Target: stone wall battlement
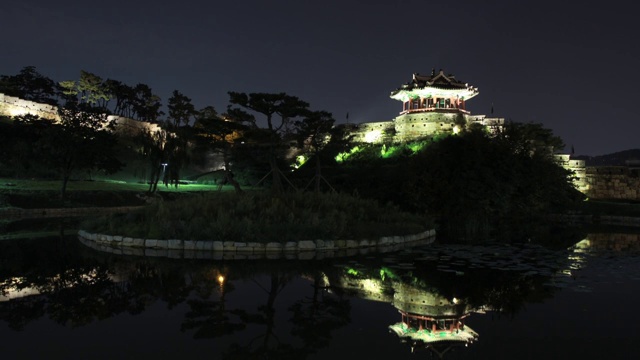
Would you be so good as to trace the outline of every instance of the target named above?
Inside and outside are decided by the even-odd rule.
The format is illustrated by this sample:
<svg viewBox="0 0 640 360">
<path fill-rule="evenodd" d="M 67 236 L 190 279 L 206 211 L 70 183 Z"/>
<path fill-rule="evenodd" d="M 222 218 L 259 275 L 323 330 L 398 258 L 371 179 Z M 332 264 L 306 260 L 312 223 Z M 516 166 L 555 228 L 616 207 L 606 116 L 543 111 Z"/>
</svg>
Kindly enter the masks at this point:
<svg viewBox="0 0 640 360">
<path fill-rule="evenodd" d="M 0 116 L 9 116 L 11 117 L 29 114 L 41 117 L 46 119 L 55 120 L 59 119 L 56 106 L 39 103 L 10 96 L 0 93 Z"/>
<path fill-rule="evenodd" d="M 5 116 L 12 117 L 25 115 L 29 114 L 54 121 L 59 121 L 58 109 L 56 106 L 34 102 L 10 96 L 0 93 L 0 116 Z M 107 119 L 116 121 L 116 132 L 133 134 L 145 130 L 152 132 L 160 131 L 160 126 L 154 123 L 146 122 L 115 115 L 109 115 Z"/>
</svg>

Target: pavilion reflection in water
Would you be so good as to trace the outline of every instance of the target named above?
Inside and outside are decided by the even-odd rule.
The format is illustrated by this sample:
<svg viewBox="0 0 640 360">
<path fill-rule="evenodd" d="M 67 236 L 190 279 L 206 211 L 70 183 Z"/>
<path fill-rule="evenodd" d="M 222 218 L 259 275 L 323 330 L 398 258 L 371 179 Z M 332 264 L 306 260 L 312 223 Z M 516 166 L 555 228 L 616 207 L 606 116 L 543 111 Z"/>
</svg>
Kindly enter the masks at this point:
<svg viewBox="0 0 640 360">
<path fill-rule="evenodd" d="M 363 276 L 358 273 L 356 277 L 350 269 L 346 274 L 332 280 L 327 279 L 327 284 L 332 288 L 341 290 L 353 296 L 372 301 L 388 302 L 397 308 L 400 315 L 400 322 L 390 325 L 389 330 L 397 335 L 402 342 L 410 346 L 412 352 L 419 349 L 426 349 L 441 358 L 447 353 L 455 348 L 467 346 L 478 340 L 479 336 L 475 331 L 465 324 L 466 317 L 477 310 L 471 309 L 465 301 L 456 298 L 448 299 L 434 291 L 403 282 L 398 279 L 392 281 Z"/>
<path fill-rule="evenodd" d="M 470 314 L 467 304 L 455 298 L 449 300 L 437 294 L 405 284 L 394 284 L 394 295 L 393 304 L 398 310 L 401 316 L 401 322 L 389 326 L 390 331 L 398 335 L 400 339 L 410 345 L 412 350 L 419 348 L 426 348 L 441 357 L 455 347 L 464 347 L 478 340 L 478 334 L 463 322 Z"/>
</svg>

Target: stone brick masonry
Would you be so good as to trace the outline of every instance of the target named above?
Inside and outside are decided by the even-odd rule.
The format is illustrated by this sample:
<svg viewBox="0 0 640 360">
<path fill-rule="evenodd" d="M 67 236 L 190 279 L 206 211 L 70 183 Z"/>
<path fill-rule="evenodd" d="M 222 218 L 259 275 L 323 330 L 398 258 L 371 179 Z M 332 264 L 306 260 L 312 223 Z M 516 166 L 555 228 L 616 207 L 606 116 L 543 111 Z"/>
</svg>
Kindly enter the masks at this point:
<svg viewBox="0 0 640 360">
<path fill-rule="evenodd" d="M 371 251 L 390 251 L 400 249 L 411 244 L 421 244 L 430 243 L 435 240 L 435 230 L 431 229 L 421 233 L 403 236 L 393 236 L 364 240 L 305 240 L 294 242 L 273 242 L 261 243 L 255 242 L 215 241 L 200 241 L 172 239 L 168 240 L 133 238 L 124 236 L 89 233 L 82 230 L 78 231 L 79 240 L 84 244 L 97 250 L 118 254 L 146 256 L 156 256 L 178 258 L 248 259 L 257 258 L 282 258 L 309 259 L 323 257 L 348 256 Z"/>
<path fill-rule="evenodd" d="M 587 185 L 586 195 L 591 198 L 596 199 L 611 199 L 640 201 L 640 169 L 624 167 L 588 167 L 586 179 Z"/>
</svg>

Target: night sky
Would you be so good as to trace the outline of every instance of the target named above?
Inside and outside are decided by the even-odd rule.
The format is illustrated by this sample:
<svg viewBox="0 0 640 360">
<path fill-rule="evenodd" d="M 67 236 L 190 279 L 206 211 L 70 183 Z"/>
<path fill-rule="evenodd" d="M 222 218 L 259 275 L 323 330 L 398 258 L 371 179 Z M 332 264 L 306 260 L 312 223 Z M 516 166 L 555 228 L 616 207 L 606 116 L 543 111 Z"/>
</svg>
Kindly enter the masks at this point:
<svg viewBox="0 0 640 360">
<path fill-rule="evenodd" d="M 481 93 L 467 104 L 473 114 L 490 114 L 492 102 L 495 115 L 513 121 L 542 123 L 564 139 L 567 153 L 573 144 L 576 154 L 599 155 L 640 147 L 640 123 L 636 103 L 640 90 L 640 52 L 637 14 L 631 1 L 582 2 L 540 1 L 420 1 L 414 0 L 344 1 L 200 1 L 186 0 L 167 2 L 144 0 L 81 1 L 21 0 L 3 3 L 0 7 L 1 28 L 0 75 L 14 75 L 27 64 L 56 81 L 78 79 L 80 69 L 130 84 L 147 83 L 165 102 L 175 88 L 191 98 L 197 109 L 211 104 L 222 113 L 228 102 L 227 91 L 258 92 L 286 92 L 310 103 L 313 110 L 329 110 L 340 123 L 348 112 L 351 123 L 392 120 L 402 108 L 399 102 L 389 98 L 389 92 L 411 79 L 412 72 L 429 73 L 433 67 L 479 88 Z"/>
</svg>

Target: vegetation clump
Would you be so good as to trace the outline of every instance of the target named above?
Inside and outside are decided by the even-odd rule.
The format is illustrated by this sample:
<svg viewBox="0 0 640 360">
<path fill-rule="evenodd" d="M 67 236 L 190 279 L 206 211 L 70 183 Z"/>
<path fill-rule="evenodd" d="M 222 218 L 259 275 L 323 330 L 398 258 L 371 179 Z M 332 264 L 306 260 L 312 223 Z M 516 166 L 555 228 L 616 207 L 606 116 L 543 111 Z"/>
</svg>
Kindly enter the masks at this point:
<svg viewBox="0 0 640 360">
<path fill-rule="evenodd" d="M 492 132 L 480 127 L 471 127 L 456 135 L 444 136 L 419 143 L 362 146 L 344 162 L 324 171 L 326 176 L 336 189 L 342 191 L 357 192 L 360 196 L 397 204 L 402 210 L 433 215 L 438 225 L 439 238 L 468 242 L 500 241 L 509 242 L 530 240 L 541 225 L 546 225 L 548 214 L 563 213 L 582 204 L 584 196 L 573 187 L 571 172 L 561 167 L 555 158 L 553 150 L 563 148 L 562 140 L 538 124 L 508 123 Z M 409 145 L 416 147 L 415 152 Z"/>
<path fill-rule="evenodd" d="M 86 231 L 141 238 L 255 242 L 280 242 L 306 240 L 367 239 L 385 236 L 415 234 L 426 230 L 432 227 L 427 217 L 403 212 L 393 205 L 382 206 L 374 200 L 363 199 L 343 194 L 288 193 L 277 196 L 265 192 L 229 193 L 217 193 L 189 195 L 170 202 L 158 202 L 139 212 L 105 217 L 83 224 Z"/>
</svg>

